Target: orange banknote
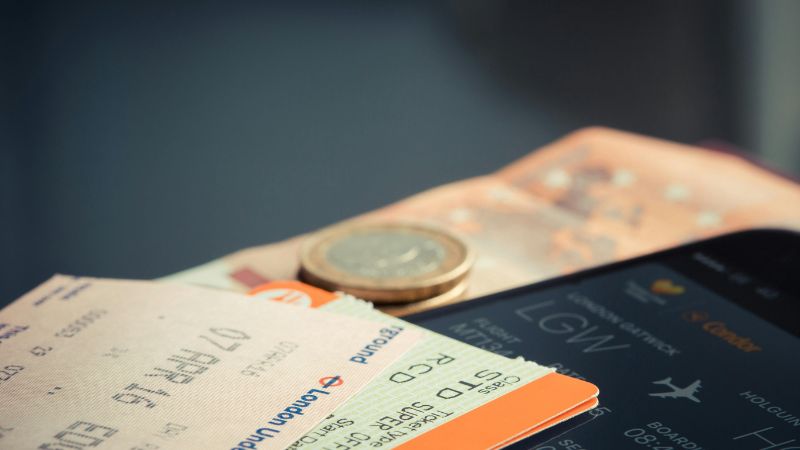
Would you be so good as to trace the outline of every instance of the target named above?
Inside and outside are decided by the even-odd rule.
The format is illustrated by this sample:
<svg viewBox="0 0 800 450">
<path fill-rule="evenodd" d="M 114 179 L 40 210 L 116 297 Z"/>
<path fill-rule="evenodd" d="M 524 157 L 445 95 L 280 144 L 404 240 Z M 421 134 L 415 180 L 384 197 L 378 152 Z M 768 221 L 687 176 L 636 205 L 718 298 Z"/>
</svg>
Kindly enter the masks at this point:
<svg viewBox="0 0 800 450">
<path fill-rule="evenodd" d="M 778 227 L 800 229 L 800 186 L 735 155 L 603 128 L 587 128 L 573 133 L 489 175 L 446 184 L 348 221 L 409 221 L 426 223 L 457 233 L 476 249 L 477 260 L 470 276 L 466 298 L 472 298 L 608 262 L 628 258 L 694 240 L 728 232 L 755 227 Z M 296 279 L 299 266 L 298 251 L 304 235 L 284 241 L 246 249 L 171 276 L 166 279 L 242 291 L 271 280 Z M 420 307 L 388 307 L 387 311 L 400 316 Z"/>
</svg>

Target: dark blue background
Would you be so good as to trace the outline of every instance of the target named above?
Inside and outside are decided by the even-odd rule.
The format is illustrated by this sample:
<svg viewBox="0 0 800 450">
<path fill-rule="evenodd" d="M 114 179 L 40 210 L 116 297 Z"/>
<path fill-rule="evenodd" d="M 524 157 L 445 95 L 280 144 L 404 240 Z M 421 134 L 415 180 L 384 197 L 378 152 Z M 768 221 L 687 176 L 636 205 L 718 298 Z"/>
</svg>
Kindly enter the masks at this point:
<svg viewBox="0 0 800 450">
<path fill-rule="evenodd" d="M 491 171 L 568 132 L 586 125 L 607 125 L 686 142 L 715 137 L 746 145 L 740 95 L 746 80 L 739 69 L 748 62 L 740 43 L 738 2 L 493 2 L 108 2 L 9 2 L 0 4 L 0 106 L 0 304 L 6 303 L 56 272 L 113 277 L 155 277 L 181 270 L 243 247 L 286 238 L 380 206 L 435 185 Z"/>
</svg>

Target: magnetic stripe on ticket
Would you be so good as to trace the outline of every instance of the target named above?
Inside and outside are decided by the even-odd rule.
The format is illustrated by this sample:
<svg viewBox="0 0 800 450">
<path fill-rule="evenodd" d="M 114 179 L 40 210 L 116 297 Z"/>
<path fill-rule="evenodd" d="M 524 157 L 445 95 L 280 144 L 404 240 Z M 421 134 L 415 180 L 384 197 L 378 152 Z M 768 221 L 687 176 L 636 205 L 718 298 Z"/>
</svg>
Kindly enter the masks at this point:
<svg viewBox="0 0 800 450">
<path fill-rule="evenodd" d="M 589 383 L 557 373 L 551 373 L 435 428 L 397 447 L 398 450 L 418 450 L 436 448 L 489 449 L 513 442 L 536 433 L 584 411 L 572 412 L 584 408 L 588 410 L 595 406 L 597 402 L 586 403 L 598 395 L 597 387 Z"/>
</svg>

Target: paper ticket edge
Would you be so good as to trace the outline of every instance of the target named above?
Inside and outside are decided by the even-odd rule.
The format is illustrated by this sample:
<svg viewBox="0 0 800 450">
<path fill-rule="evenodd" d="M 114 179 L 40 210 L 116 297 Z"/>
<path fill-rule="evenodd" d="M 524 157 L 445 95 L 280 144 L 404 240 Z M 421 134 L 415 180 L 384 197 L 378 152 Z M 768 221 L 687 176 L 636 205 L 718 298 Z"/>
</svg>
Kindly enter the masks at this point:
<svg viewBox="0 0 800 450">
<path fill-rule="evenodd" d="M 500 449 L 518 442 L 522 440 L 535 435 L 552 427 L 593 409 L 599 405 L 599 401 L 597 397 L 592 397 L 574 408 L 567 411 L 563 414 L 557 416 L 541 424 L 518 436 L 512 437 L 496 446 L 491 450 Z"/>
<path fill-rule="evenodd" d="M 599 388 L 591 383 L 553 372 L 536 379 L 510 392 L 492 400 L 406 442 L 396 448 L 404 450 L 422 450 L 432 448 L 446 448 L 455 444 L 462 449 L 486 449 L 501 448 L 528 437 L 592 409 L 598 405 Z M 270 282 L 252 289 L 248 295 L 254 295 L 269 290 L 283 289 L 302 292 L 308 295 L 309 307 L 318 308 L 341 297 L 335 294 L 299 281 L 289 280 Z M 454 441 L 454 436 L 470 436 L 466 439 Z M 508 421 L 509 416 L 517 421 Z M 279 297 L 272 300 L 282 301 Z"/>
<path fill-rule="evenodd" d="M 38 299 L 47 298 L 56 298 L 77 288 L 76 293 L 92 282 L 124 283 L 160 286 L 156 281 L 140 279 L 118 279 L 55 273 L 35 287 L 16 298 L 12 303 L 1 309 L 0 313 L 10 317 L 18 313 L 18 309 L 35 307 Z M 424 332 L 416 330 L 406 330 L 403 334 L 393 340 L 403 343 L 399 351 L 396 344 L 388 357 L 384 352 L 379 359 L 385 360 L 382 367 L 377 370 L 357 389 L 340 396 L 339 404 L 328 412 L 312 419 L 305 432 L 298 433 L 298 438 L 310 431 L 338 408 L 346 403 L 357 395 L 373 381 L 418 344 L 424 336 Z M 330 315 L 375 325 L 376 327 L 381 324 L 359 317 L 354 317 L 323 311 L 317 311 Z M 182 290 L 209 291 L 206 287 L 187 285 L 176 285 Z M 247 296 L 243 293 L 224 291 L 217 291 L 226 296 L 240 297 L 243 301 L 247 301 Z M 337 295 L 321 291 L 330 297 L 312 309 L 339 298 Z M 290 444 L 297 439 L 292 439 L 288 443 Z M 22 313 L 30 314 L 29 310 Z"/>
</svg>

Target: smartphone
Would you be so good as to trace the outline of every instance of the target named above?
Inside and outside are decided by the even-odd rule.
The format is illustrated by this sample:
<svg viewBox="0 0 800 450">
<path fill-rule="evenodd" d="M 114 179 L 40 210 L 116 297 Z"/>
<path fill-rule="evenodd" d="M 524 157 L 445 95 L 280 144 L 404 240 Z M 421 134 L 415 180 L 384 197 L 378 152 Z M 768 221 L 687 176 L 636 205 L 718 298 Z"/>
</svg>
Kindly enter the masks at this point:
<svg viewBox="0 0 800 450">
<path fill-rule="evenodd" d="M 554 368 L 559 372 L 590 381 L 600 388 L 600 406 L 587 414 L 510 447 L 514 449 L 563 450 L 599 449 L 696 450 L 721 449 L 800 449 L 800 233 L 780 230 L 754 230 L 731 234 L 562 277 L 404 318 L 421 326 L 508 357 L 523 357 Z"/>
</svg>

